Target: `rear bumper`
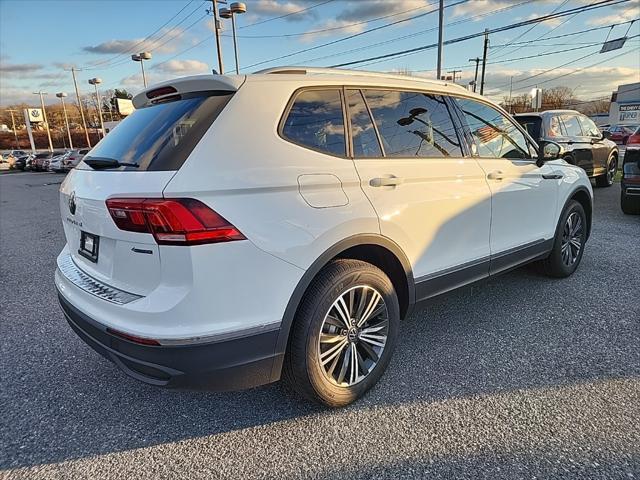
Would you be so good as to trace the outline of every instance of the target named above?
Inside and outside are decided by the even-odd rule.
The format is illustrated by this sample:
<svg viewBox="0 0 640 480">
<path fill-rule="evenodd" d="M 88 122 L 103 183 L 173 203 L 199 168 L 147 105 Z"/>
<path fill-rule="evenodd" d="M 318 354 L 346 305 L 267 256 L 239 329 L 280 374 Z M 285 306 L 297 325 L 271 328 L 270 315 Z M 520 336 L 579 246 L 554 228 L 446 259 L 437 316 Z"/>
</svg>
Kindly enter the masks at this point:
<svg viewBox="0 0 640 480">
<path fill-rule="evenodd" d="M 60 294 L 58 296 L 61 307 L 71 327 L 82 340 L 103 356 L 114 363 L 125 373 L 131 377 L 151 385 L 178 388 L 203 389 L 221 391 L 246 389 L 278 380 L 272 377 L 272 368 L 275 362 L 281 362 L 280 355 L 275 353 L 279 329 L 275 329 L 213 342 L 194 344 L 151 346 L 138 344 L 107 332 L 107 328 L 77 309 Z"/>
</svg>

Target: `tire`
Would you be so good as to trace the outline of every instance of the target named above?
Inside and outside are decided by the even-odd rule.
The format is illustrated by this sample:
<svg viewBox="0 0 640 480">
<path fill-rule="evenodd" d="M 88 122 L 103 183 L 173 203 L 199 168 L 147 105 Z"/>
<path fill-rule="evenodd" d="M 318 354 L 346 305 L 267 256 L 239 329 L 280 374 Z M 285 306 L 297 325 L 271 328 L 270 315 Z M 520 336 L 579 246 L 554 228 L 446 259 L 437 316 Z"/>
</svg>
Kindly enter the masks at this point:
<svg viewBox="0 0 640 480">
<path fill-rule="evenodd" d="M 615 176 L 617 172 L 618 158 L 614 155 L 609 157 L 607 164 L 607 172 L 603 175 L 596 177 L 595 182 L 597 187 L 610 187 L 614 182 Z"/>
<path fill-rule="evenodd" d="M 580 263 L 583 254 L 587 236 L 587 220 L 585 212 L 581 204 L 574 200 L 570 200 L 565 207 L 557 226 L 552 250 L 548 257 L 542 261 L 543 270 L 549 276 L 557 278 L 564 278 L 570 276 L 577 268 Z M 572 222 L 569 226 L 569 218 L 572 217 Z M 579 218 L 579 226 L 575 225 Z M 579 249 L 577 248 L 577 242 L 579 242 Z M 572 228 L 575 228 L 573 235 Z M 571 243 L 573 239 L 575 243 Z"/>
<path fill-rule="evenodd" d="M 621 190 L 621 197 L 620 202 L 623 213 L 629 215 L 640 215 L 640 197 L 633 198 L 626 195 Z"/>
<path fill-rule="evenodd" d="M 341 407 L 349 404 L 361 397 L 378 381 L 386 369 L 391 358 L 397 339 L 400 316 L 398 299 L 392 283 L 384 272 L 370 264 L 359 260 L 337 259 L 325 266 L 313 281 L 304 295 L 293 323 L 283 367 L 283 377 L 295 391 L 307 399 L 332 407 Z M 346 326 L 337 308 L 341 306 L 341 298 L 348 312 L 353 303 L 349 320 L 363 318 L 374 298 L 374 291 L 380 294 L 370 316 L 361 326 Z M 352 362 L 352 354 L 357 355 L 358 361 Z M 359 308 L 364 294 L 364 308 Z M 320 342 L 321 332 L 325 341 Z"/>
</svg>

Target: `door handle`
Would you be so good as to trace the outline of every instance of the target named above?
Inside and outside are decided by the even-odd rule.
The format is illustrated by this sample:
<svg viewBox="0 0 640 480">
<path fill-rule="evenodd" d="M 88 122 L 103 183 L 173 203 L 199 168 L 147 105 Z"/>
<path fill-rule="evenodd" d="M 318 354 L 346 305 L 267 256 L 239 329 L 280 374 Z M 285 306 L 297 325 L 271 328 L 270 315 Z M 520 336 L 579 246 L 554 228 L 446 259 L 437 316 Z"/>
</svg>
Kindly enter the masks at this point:
<svg viewBox="0 0 640 480">
<path fill-rule="evenodd" d="M 372 178 L 369 183 L 372 187 L 394 186 L 394 187 L 399 185 L 402 183 L 402 179 L 395 176 L 391 175 L 386 177 L 382 177 Z"/>
<path fill-rule="evenodd" d="M 487 178 L 493 180 L 500 180 L 504 179 L 504 175 L 502 171 L 498 170 L 494 171 L 493 171 L 488 174 L 487 173 Z"/>
</svg>

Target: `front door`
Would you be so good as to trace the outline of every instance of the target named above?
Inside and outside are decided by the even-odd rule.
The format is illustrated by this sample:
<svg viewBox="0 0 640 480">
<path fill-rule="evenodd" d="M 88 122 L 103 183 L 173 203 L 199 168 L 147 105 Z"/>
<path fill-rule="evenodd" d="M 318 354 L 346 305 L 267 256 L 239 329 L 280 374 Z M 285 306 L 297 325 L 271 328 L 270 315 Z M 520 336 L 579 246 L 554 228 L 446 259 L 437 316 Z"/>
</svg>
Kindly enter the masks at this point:
<svg viewBox="0 0 640 480">
<path fill-rule="evenodd" d="M 456 287 L 464 283 L 487 276 L 490 255 L 489 240 L 491 197 L 483 170 L 475 159 L 463 156 L 461 138 L 452 120 L 450 104 L 442 96 L 423 92 L 391 90 L 366 90 L 346 89 L 353 143 L 352 150 L 362 187 L 379 215 L 381 233 L 397 242 L 411 261 L 416 281 L 416 295 L 418 300 Z M 371 122 L 370 112 L 376 122 Z"/>
<path fill-rule="evenodd" d="M 468 128 L 472 150 L 483 170 L 492 195 L 491 207 L 491 273 L 495 273 L 536 256 L 548 249 L 555 232 L 559 183 L 562 175 L 560 169 L 550 164 L 536 165 L 535 151 L 521 130 L 511 118 L 489 105 L 476 100 L 457 98 L 456 102 Z"/>
</svg>

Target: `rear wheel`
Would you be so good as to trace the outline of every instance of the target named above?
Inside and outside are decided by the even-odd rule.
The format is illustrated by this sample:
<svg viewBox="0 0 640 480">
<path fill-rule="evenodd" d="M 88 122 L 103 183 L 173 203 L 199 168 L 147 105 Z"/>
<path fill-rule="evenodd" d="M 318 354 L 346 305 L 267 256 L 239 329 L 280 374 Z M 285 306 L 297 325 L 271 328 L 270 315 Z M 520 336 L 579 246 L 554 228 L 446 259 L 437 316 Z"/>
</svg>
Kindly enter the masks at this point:
<svg viewBox="0 0 640 480">
<path fill-rule="evenodd" d="M 564 210 L 557 227 L 552 251 L 548 257 L 541 262 L 546 274 L 553 277 L 561 278 L 570 276 L 577 268 L 581 260 L 587 237 L 587 221 L 585 212 L 581 204 L 574 200 L 570 200 Z"/>
<path fill-rule="evenodd" d="M 612 155 L 609 159 L 607 163 L 607 172 L 600 176 L 596 177 L 596 187 L 607 187 L 611 186 L 614 182 L 615 177 L 617 172 L 618 161 L 616 156 Z"/>
<path fill-rule="evenodd" d="M 284 377 L 295 390 L 306 398 L 334 407 L 347 405 L 364 395 L 379 379 L 389 363 L 396 341 L 400 314 L 397 295 L 389 278 L 377 267 L 359 260 L 339 259 L 328 264 L 318 275 L 306 292 L 294 321 L 284 365 Z"/>
<path fill-rule="evenodd" d="M 623 213 L 630 215 L 640 215 L 640 197 L 633 197 L 626 195 L 622 190 L 621 194 L 621 198 L 620 202 Z"/>
</svg>

